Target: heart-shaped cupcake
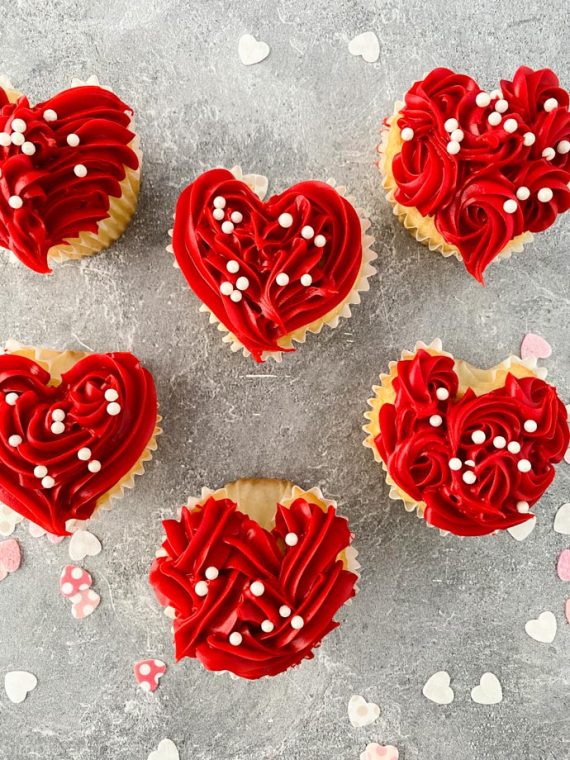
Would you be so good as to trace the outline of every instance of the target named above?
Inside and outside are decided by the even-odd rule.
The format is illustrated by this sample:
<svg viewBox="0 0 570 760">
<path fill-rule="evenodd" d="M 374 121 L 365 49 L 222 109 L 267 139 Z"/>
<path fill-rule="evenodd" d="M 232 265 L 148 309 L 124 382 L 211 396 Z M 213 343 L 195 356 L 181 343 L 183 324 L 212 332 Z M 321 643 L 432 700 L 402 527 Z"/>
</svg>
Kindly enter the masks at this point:
<svg viewBox="0 0 570 760">
<path fill-rule="evenodd" d="M 132 122 L 132 111 L 115 95 L 92 78 L 87 85 L 81 82 L 37 105 L 32 105 L 3 78 L 0 82 L 0 246 L 12 251 L 26 266 L 39 273 L 51 272 L 49 263 L 92 254 L 107 246 L 121 235 L 135 210 L 140 180 L 140 153 Z"/>
<path fill-rule="evenodd" d="M 404 352 L 400 361 L 391 363 L 389 375 L 381 375 L 381 385 L 374 388 L 375 397 L 369 401 L 373 411 L 367 413 L 366 442 L 387 472 L 387 481 L 393 488 L 389 496 L 403 500 L 407 510 L 417 509 L 429 524 L 457 535 L 482 535 L 517 525 L 533 517 L 530 511 L 554 478 L 554 464 L 562 460 L 569 443 L 568 414 L 554 387 L 544 381 L 545 372 L 536 369 L 536 359 L 525 361 L 511 357 L 490 370 L 478 369 L 442 351 L 440 340 L 429 345 L 419 344 L 414 353 Z"/>
<path fill-rule="evenodd" d="M 511 81 L 502 79 L 499 89 L 487 94 L 471 77 L 439 67 L 411 87 L 402 102 L 396 103 L 394 115 L 385 121 L 379 163 L 388 197 L 404 226 L 421 242 L 446 256 L 455 255 L 475 278 L 482 283 L 484 270 L 495 259 L 508 256 L 532 238 L 532 233 L 543 231 L 554 223 L 558 215 L 570 208 L 570 130 L 569 97 L 552 70 L 520 67 Z"/>
<path fill-rule="evenodd" d="M 207 670 L 224 671 L 249 679 L 276 675 L 310 657 L 324 636 L 339 625 L 332 619 L 341 606 L 354 595 L 357 576 L 351 569 L 356 569 L 355 553 L 350 546 L 352 538 L 346 519 L 337 516 L 334 504 L 325 500 L 318 489 L 305 492 L 288 482 L 266 479 L 251 480 L 243 479 L 216 492 L 204 491 L 202 499 L 182 508 L 179 520 L 164 520 L 166 539 L 150 570 L 150 581 L 160 602 L 174 609 L 174 635 L 177 660 L 186 657 L 197 658 Z"/>
<path fill-rule="evenodd" d="M 204 307 L 228 334 L 225 338 L 235 351 L 241 349 L 259 362 L 270 356 L 281 358 L 281 352 L 294 350 L 292 341 L 304 341 L 307 332 L 319 332 L 325 323 L 335 328 L 340 317 L 350 317 L 350 305 L 360 301 L 358 291 L 368 290 L 367 278 L 375 272 L 369 263 L 375 256 L 369 248 L 373 240 L 366 232 L 370 224 L 332 184 L 314 181 L 301 182 L 264 202 L 237 168 L 233 173 L 225 169 L 210 170 L 201 175 L 182 192 L 176 207 L 172 246 L 177 262 L 191 288 L 202 301 Z"/>
<path fill-rule="evenodd" d="M 64 535 L 69 527 L 68 522 L 87 520 L 96 509 L 122 493 L 123 488 L 132 486 L 133 475 L 144 472 L 143 462 L 151 458 L 150 452 L 156 447 L 155 437 L 158 433 L 156 393 L 152 376 L 131 353 L 84 354 L 12 347 L 12 352 L 0 354 L 0 500 L 50 533 Z"/>
</svg>

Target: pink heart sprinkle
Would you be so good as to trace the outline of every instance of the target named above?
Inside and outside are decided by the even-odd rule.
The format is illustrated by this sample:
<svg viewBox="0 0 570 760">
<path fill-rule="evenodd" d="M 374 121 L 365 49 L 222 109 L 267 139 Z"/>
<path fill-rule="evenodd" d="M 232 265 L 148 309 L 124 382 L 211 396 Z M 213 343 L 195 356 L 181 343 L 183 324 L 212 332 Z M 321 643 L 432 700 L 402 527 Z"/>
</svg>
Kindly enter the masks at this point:
<svg viewBox="0 0 570 760">
<path fill-rule="evenodd" d="M 561 553 L 558 559 L 557 568 L 558 575 L 561 581 L 570 581 L 570 549 L 564 549 Z"/>
<path fill-rule="evenodd" d="M 360 760 L 377 760 L 378 758 L 382 758 L 382 760 L 398 760 L 399 754 L 397 748 L 392 745 L 380 745 L 376 743 L 370 743 L 362 754 Z"/>
<path fill-rule="evenodd" d="M 8 540 L 0 542 L 0 563 L 7 572 L 12 573 L 16 571 L 20 567 L 21 561 L 21 553 L 19 544 L 16 539 L 8 539 Z"/>
<path fill-rule="evenodd" d="M 163 676 L 166 671 L 166 667 L 165 663 L 157 659 L 145 659 L 135 663 L 133 667 L 135 678 L 138 683 L 144 691 L 151 692 L 155 691 L 159 684 L 159 679 Z"/>
<path fill-rule="evenodd" d="M 91 589 L 88 589 L 80 592 L 72 598 L 72 614 L 75 619 L 83 619 L 93 613 L 100 603 L 100 596 Z"/>
<path fill-rule="evenodd" d="M 552 352 L 552 349 L 549 343 L 542 337 L 536 334 L 529 333 L 524 336 L 521 344 L 520 351 L 522 360 L 532 357 L 539 359 L 545 359 L 551 356 Z"/>
<path fill-rule="evenodd" d="M 567 621 L 570 625 L 570 598 L 566 600 L 565 609 L 565 613 Z"/>
</svg>

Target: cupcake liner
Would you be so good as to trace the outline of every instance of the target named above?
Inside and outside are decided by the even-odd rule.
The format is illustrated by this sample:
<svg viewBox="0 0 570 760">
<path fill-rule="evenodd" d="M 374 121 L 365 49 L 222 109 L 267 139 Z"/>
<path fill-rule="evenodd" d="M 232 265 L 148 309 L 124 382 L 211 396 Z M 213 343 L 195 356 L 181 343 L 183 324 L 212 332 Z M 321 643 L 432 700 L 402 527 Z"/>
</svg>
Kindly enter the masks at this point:
<svg viewBox="0 0 570 760">
<path fill-rule="evenodd" d="M 365 210 L 356 207 L 354 197 L 349 194 L 346 187 L 337 185 L 335 180 L 331 178 L 326 181 L 332 187 L 355 208 L 361 222 L 362 262 L 358 275 L 351 290 L 342 302 L 322 317 L 280 338 L 279 344 L 286 351 L 294 348 L 295 343 L 305 343 L 308 333 L 319 334 L 325 325 L 333 329 L 337 327 L 341 318 L 351 318 L 351 306 L 361 302 L 360 293 L 368 291 L 370 287 L 368 280 L 377 271 L 371 264 L 378 256 L 371 247 L 375 238 L 367 232 L 372 225 Z M 224 333 L 222 341 L 228 344 L 233 352 L 242 351 L 244 357 L 250 357 L 251 353 L 238 339 L 213 313 L 203 302 L 198 310 L 209 315 L 209 323 L 215 325 L 220 332 Z M 262 175 L 250 174 L 243 175 L 241 167 L 235 166 L 230 170 L 237 180 L 244 181 L 263 201 L 268 187 L 268 179 Z M 270 358 L 281 363 L 283 356 L 283 351 L 263 351 L 262 362 Z M 170 253 L 174 252 L 170 244 L 166 249 Z M 178 268 L 175 258 L 174 265 Z"/>
<path fill-rule="evenodd" d="M 82 527 L 99 515 L 100 510 L 108 511 L 112 509 L 112 500 L 121 500 L 125 494 L 125 490 L 134 488 L 135 482 L 135 476 L 144 474 L 145 470 L 144 464 L 152 459 L 153 453 L 157 448 L 157 438 L 162 432 L 160 425 L 162 418 L 158 415 L 153 433 L 139 459 L 133 466 L 122 478 L 97 500 L 95 509 L 88 520 L 68 520 L 65 527 L 70 533 Z M 62 374 L 72 368 L 78 361 L 91 353 L 67 350 L 61 351 L 53 349 L 31 346 L 26 346 L 10 338 L 5 344 L 4 353 L 16 354 L 30 359 L 41 365 L 52 376 L 51 385 L 58 385 L 61 381 Z"/>
<path fill-rule="evenodd" d="M 392 207 L 393 213 L 397 217 L 404 227 L 415 239 L 430 250 L 438 252 L 445 257 L 455 256 L 456 260 L 463 261 L 460 251 L 454 246 L 448 243 L 436 228 L 433 216 L 423 216 L 416 207 L 408 207 L 398 203 L 395 197 L 397 185 L 392 172 L 392 159 L 399 152 L 403 142 L 401 138 L 397 123 L 404 105 L 404 101 L 396 101 L 393 115 L 389 117 L 382 123 L 380 144 L 376 147 L 379 157 L 377 166 L 382 176 L 382 185 L 385 191 L 386 198 Z M 508 259 L 514 253 L 521 253 L 525 245 L 529 244 L 533 239 L 532 233 L 524 232 L 511 240 L 499 253 L 492 262 Z"/>
<path fill-rule="evenodd" d="M 401 360 L 408 360 L 414 357 L 418 349 L 423 349 L 434 355 L 448 356 L 454 360 L 454 368 L 459 380 L 458 395 L 463 395 L 469 386 L 478 396 L 504 385 L 507 374 L 512 374 L 518 378 L 534 376 L 544 380 L 547 375 L 547 368 L 538 367 L 536 356 L 525 359 L 511 355 L 490 369 L 480 369 L 461 359 L 455 359 L 453 355 L 443 350 L 441 339 L 434 339 L 431 343 L 417 342 L 413 351 L 404 350 L 401 354 Z M 373 441 L 380 431 L 378 420 L 380 408 L 385 403 L 392 403 L 395 398 L 392 382 L 397 375 L 397 361 L 390 361 L 389 372 L 380 374 L 380 385 L 372 386 L 374 396 L 366 401 L 372 410 L 363 413 L 368 423 L 362 427 L 366 435 L 363 445 L 372 450 L 376 462 L 380 463 L 385 474 L 385 480 L 390 488 L 389 499 L 402 501 L 406 511 L 411 512 L 415 510 L 419 518 L 424 518 L 425 502 L 415 500 L 399 487 L 390 476 L 386 464 L 380 456 Z M 447 536 L 448 531 L 439 531 Z"/>
</svg>

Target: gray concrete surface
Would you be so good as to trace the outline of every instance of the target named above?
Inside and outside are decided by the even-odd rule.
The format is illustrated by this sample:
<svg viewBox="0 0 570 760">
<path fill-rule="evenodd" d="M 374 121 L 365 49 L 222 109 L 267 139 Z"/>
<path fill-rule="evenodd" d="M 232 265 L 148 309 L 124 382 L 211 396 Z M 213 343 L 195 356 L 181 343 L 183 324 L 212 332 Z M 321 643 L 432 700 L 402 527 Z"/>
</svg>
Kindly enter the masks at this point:
<svg viewBox="0 0 570 760">
<path fill-rule="evenodd" d="M 441 336 L 448 351 L 485 366 L 517 351 L 522 335 L 531 328 L 553 343 L 550 376 L 567 399 L 570 395 L 568 343 L 570 218 L 560 220 L 523 255 L 492 267 L 484 290 L 457 263 L 426 252 L 397 225 L 380 193 L 373 163 L 377 123 L 413 80 L 440 63 L 473 73 L 487 89 L 522 63 L 553 66 L 570 87 L 569 10 L 564 1 L 511 3 L 476 0 L 469 2 L 277 1 L 93 0 L 87 3 L 64 0 L 3 2 L 0 27 L 0 68 L 36 101 L 65 86 L 71 76 L 95 73 L 136 109 L 145 156 L 141 209 L 123 239 L 108 252 L 80 263 L 67 263 L 46 279 L 1 258 L 0 335 L 51 346 L 133 350 L 156 375 L 165 427 L 158 453 L 133 493 L 93 527 L 105 546 L 102 555 L 87 562 L 103 601 L 97 613 L 82 623 L 73 620 L 56 584 L 68 551 L 17 529 L 25 557 L 23 568 L 0 585 L 0 672 L 22 668 L 36 673 L 40 684 L 23 705 L 14 705 L 0 692 L 0 759 L 5 760 L 144 760 L 164 736 L 177 742 L 182 760 L 354 760 L 372 740 L 397 744 L 403 760 L 564 760 L 570 756 L 570 630 L 561 612 L 568 590 L 555 576 L 555 557 L 569 541 L 551 531 L 554 513 L 570 492 L 570 466 L 561 466 L 556 483 L 542 500 L 538 528 L 522 545 L 506 535 L 475 540 L 444 539 L 390 501 L 378 467 L 361 444 L 362 412 L 378 372 L 416 340 Z M 167 621 L 161 615 L 146 581 L 147 567 L 161 536 L 160 521 L 200 488 L 249 474 L 287 477 L 305 486 L 320 485 L 352 520 L 363 567 L 360 596 L 342 615 L 345 625 L 326 640 L 314 661 L 274 680 L 246 683 L 208 674 L 190 660 L 174 667 Z M 260 367 L 228 352 L 163 250 L 175 199 L 185 184 L 204 168 L 239 162 L 247 170 L 268 174 L 276 191 L 300 179 L 334 177 L 352 187 L 371 213 L 380 258 L 371 291 L 348 324 L 314 338 L 281 365 Z M 143 693 L 133 681 L 132 663 L 143 656 L 163 657 L 171 666 L 154 696 Z M 423 682 L 437 669 L 449 669 L 457 696 L 453 705 L 440 708 L 421 697 Z M 552 646 L 536 643 L 524 634 L 524 623 L 544 609 L 554 610 L 560 629 Z M 486 669 L 502 680 L 505 701 L 496 707 L 475 706 L 468 694 Z M 345 708 L 353 692 L 379 703 L 382 717 L 366 729 L 352 729 Z M 245 69 L 237 58 L 237 41 L 247 31 L 269 42 L 273 52 L 263 64 Z M 374 66 L 348 55 L 347 40 L 368 28 L 377 31 L 382 56 Z"/>
</svg>

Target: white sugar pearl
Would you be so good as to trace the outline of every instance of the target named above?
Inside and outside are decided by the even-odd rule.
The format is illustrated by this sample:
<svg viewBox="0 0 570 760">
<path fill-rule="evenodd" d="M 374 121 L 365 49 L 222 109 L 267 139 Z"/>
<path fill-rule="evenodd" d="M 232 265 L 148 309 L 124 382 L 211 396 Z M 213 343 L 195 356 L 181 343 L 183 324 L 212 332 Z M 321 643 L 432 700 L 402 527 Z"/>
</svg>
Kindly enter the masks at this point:
<svg viewBox="0 0 570 760">
<path fill-rule="evenodd" d="M 82 461 L 86 461 L 90 459 L 91 455 L 91 450 L 87 447 L 82 447 L 77 453 L 77 455 L 78 459 Z"/>
<path fill-rule="evenodd" d="M 298 542 L 298 536 L 295 532 L 290 532 L 286 534 L 285 538 L 285 542 L 287 546 L 291 547 L 295 546 Z"/>
<path fill-rule="evenodd" d="M 81 164 L 76 164 L 78 165 L 75 165 L 73 170 L 75 175 L 79 178 L 83 178 L 87 176 L 87 169 L 85 165 Z"/>
<path fill-rule="evenodd" d="M 221 209 L 225 208 L 226 204 L 226 201 L 224 197 L 220 196 L 216 196 L 213 201 L 213 206 L 216 208 Z"/>
<path fill-rule="evenodd" d="M 556 149 L 559 154 L 564 155 L 570 152 L 570 141 L 566 140 L 562 140 L 557 144 Z"/>
<path fill-rule="evenodd" d="M 518 199 L 523 201 L 528 199 L 530 196 L 530 190 L 529 188 L 525 186 L 520 186 L 516 191 L 516 195 Z"/>
<path fill-rule="evenodd" d="M 522 473 L 526 473 L 530 471 L 532 467 L 531 463 L 529 460 L 525 459 L 520 459 L 517 463 L 517 467 L 520 472 Z"/>
<path fill-rule="evenodd" d="M 500 113 L 496 111 L 492 111 L 488 116 L 488 123 L 493 126 L 497 126 L 501 123 L 502 119 L 502 117 Z"/>
<path fill-rule="evenodd" d="M 51 476 L 47 475 L 48 476 L 43 477 L 41 483 L 41 484 L 44 488 L 48 489 L 52 488 L 55 484 L 54 480 Z"/>
<path fill-rule="evenodd" d="M 502 93 L 499 89 L 495 89 L 490 92 L 490 95 L 491 99 L 502 99 Z"/>
<path fill-rule="evenodd" d="M 230 295 L 230 299 L 235 303 L 239 303 L 242 299 L 242 293 L 238 290 L 234 290 Z"/>
<path fill-rule="evenodd" d="M 279 216 L 278 221 L 279 225 L 284 228 L 288 228 L 292 226 L 293 222 L 293 216 L 289 213 L 283 213 Z"/>
<path fill-rule="evenodd" d="M 523 136 L 523 142 L 526 147 L 528 147 L 532 146 L 535 142 L 536 141 L 536 137 L 534 133 L 530 132 L 526 132 Z"/>
<path fill-rule="evenodd" d="M 518 208 L 518 206 L 517 202 L 513 199 L 509 199 L 504 202 L 503 206 L 503 210 L 508 214 L 512 214 L 516 212 Z"/>
<path fill-rule="evenodd" d="M 510 441 L 507 447 L 507 450 L 511 453 L 516 454 L 520 453 L 521 447 L 520 443 L 516 441 Z"/>
<path fill-rule="evenodd" d="M 401 139 L 404 141 L 410 141 L 413 139 L 414 135 L 414 131 L 413 129 L 409 127 L 405 127 L 405 128 L 401 130 Z"/>
<path fill-rule="evenodd" d="M 308 240 L 313 238 L 314 234 L 315 234 L 314 229 L 313 227 L 309 225 L 305 225 L 301 230 L 301 235 L 303 238 Z"/>
<path fill-rule="evenodd" d="M 225 281 L 221 283 L 220 288 L 221 295 L 230 296 L 234 289 L 232 283 L 228 281 Z"/>
<path fill-rule="evenodd" d="M 546 147 L 542 152 L 542 157 L 549 161 L 553 160 L 556 154 L 554 149 L 551 147 Z"/>
<path fill-rule="evenodd" d="M 457 129 L 459 125 L 458 121 L 454 118 L 450 118 L 445 121 L 444 126 L 444 127 L 447 132 L 452 132 Z"/>
<path fill-rule="evenodd" d="M 52 423 L 51 428 L 51 432 L 56 435 L 62 434 L 65 430 L 65 426 L 63 422 L 59 421 L 57 421 Z"/>
<path fill-rule="evenodd" d="M 530 509 L 530 505 L 525 501 L 518 501 L 516 505 L 517 510 L 519 513 L 524 514 L 528 513 Z"/>
<path fill-rule="evenodd" d="M 11 406 L 15 406 L 16 402 L 18 398 L 18 394 L 14 392 L 13 392 L 6 394 L 5 399 L 6 403 Z"/>
<path fill-rule="evenodd" d="M 221 228 L 222 232 L 226 234 L 231 234 L 234 230 L 234 226 L 233 222 L 227 220 L 222 223 Z"/>
<path fill-rule="evenodd" d="M 21 146 L 26 142 L 24 134 L 18 132 L 14 132 L 11 136 L 11 143 L 17 146 Z"/>
<path fill-rule="evenodd" d="M 15 435 L 11 435 L 8 439 L 8 443 L 11 447 L 15 447 L 19 446 L 22 442 L 22 439 L 20 435 L 14 434 Z"/>
<path fill-rule="evenodd" d="M 260 581 L 255 581 L 250 584 L 250 591 L 255 597 L 259 597 L 263 595 L 265 591 L 265 585 Z"/>
<path fill-rule="evenodd" d="M 274 625 L 270 620 L 266 619 L 264 620 L 263 620 L 261 624 L 261 628 L 263 632 L 268 633 L 272 632 L 274 629 Z"/>
<path fill-rule="evenodd" d="M 9 134 L 5 132 L 0 132 L 0 146 L 4 147 L 8 147 L 11 143 L 11 139 L 10 134 Z"/>
<path fill-rule="evenodd" d="M 88 464 L 88 470 L 92 473 L 96 473 L 100 471 L 102 466 L 100 461 L 98 460 L 91 460 Z"/>
<path fill-rule="evenodd" d="M 70 147 L 77 147 L 80 143 L 80 139 L 78 135 L 74 133 L 69 133 L 71 134 L 68 134 L 66 139 L 67 143 Z"/>
<path fill-rule="evenodd" d="M 540 188 L 537 194 L 538 200 L 541 202 L 550 202 L 553 197 L 553 191 L 549 188 Z"/>
<path fill-rule="evenodd" d="M 503 127 L 507 133 L 514 133 L 518 128 L 518 124 L 516 120 L 512 118 L 510 118 L 504 121 Z"/>
<path fill-rule="evenodd" d="M 246 290 L 249 286 L 249 281 L 247 277 L 243 276 L 242 276 L 237 279 L 236 283 L 236 287 L 240 290 Z"/>
<path fill-rule="evenodd" d="M 280 616 L 285 618 L 290 616 L 291 614 L 291 610 L 287 605 L 283 605 L 279 607 L 279 614 Z"/>
<path fill-rule="evenodd" d="M 118 403 L 114 402 L 112 402 L 107 405 L 106 409 L 107 413 L 111 416 L 117 416 L 121 411 L 121 407 Z"/>
<path fill-rule="evenodd" d="M 15 118 L 12 122 L 11 126 L 14 131 L 24 133 L 27 127 L 26 122 L 19 118 Z"/>
<path fill-rule="evenodd" d="M 46 109 L 48 110 L 44 111 L 43 116 L 44 120 L 48 122 L 56 121 L 58 117 L 57 113 L 52 109 Z"/>
<path fill-rule="evenodd" d="M 34 469 L 33 473 L 36 478 L 40 479 L 46 476 L 48 472 L 47 467 L 43 466 L 44 465 L 39 465 L 34 468 Z"/>
<path fill-rule="evenodd" d="M 538 426 L 536 421 L 534 420 L 530 419 L 525 421 L 523 426 L 525 431 L 529 433 L 533 433 L 537 431 Z"/>
<path fill-rule="evenodd" d="M 290 622 L 292 628 L 296 630 L 300 630 L 304 625 L 304 621 L 302 617 L 297 615 L 293 616 Z"/>
<path fill-rule="evenodd" d="M 461 148 L 460 143 L 456 141 L 452 140 L 453 141 L 448 142 L 446 147 L 447 151 L 450 155 L 454 155 L 458 154 Z"/>
<path fill-rule="evenodd" d="M 66 415 L 65 411 L 62 409 L 55 409 L 52 413 L 52 420 L 57 422 L 61 422 L 65 419 Z"/>
<path fill-rule="evenodd" d="M 310 274 L 306 273 L 301 276 L 300 281 L 303 286 L 306 287 L 310 286 L 312 283 L 312 277 Z"/>
<path fill-rule="evenodd" d="M 462 476 L 463 481 L 467 484 L 470 485 L 474 484 L 476 481 L 476 474 L 471 471 L 465 471 Z"/>
<path fill-rule="evenodd" d="M 9 197 L 8 202 L 9 206 L 14 209 L 20 209 L 23 205 L 23 201 L 21 197 L 17 195 L 13 195 Z"/>
<path fill-rule="evenodd" d="M 559 104 L 556 98 L 552 97 L 546 100 L 543 107 L 546 112 L 550 112 L 556 108 L 557 108 Z"/>
<path fill-rule="evenodd" d="M 508 109 L 509 105 L 507 101 L 503 99 L 498 99 L 494 107 L 496 112 L 501 113 L 505 113 Z"/>
<path fill-rule="evenodd" d="M 442 400 L 443 401 L 448 399 L 450 394 L 446 387 L 440 387 L 436 389 L 436 396 L 438 400 Z"/>
<path fill-rule="evenodd" d="M 119 397 L 117 390 L 113 388 L 110 388 L 105 391 L 104 396 L 105 400 L 109 401 L 110 402 L 117 401 Z"/>
<path fill-rule="evenodd" d="M 238 261 L 235 260 L 231 260 L 226 263 L 226 268 L 228 272 L 234 274 L 238 272 L 240 268 L 240 265 Z"/>
<path fill-rule="evenodd" d="M 477 430 L 472 433 L 471 438 L 474 444 L 482 444 L 485 442 L 486 438 L 485 434 L 483 430 Z"/>
<path fill-rule="evenodd" d="M 231 213 L 230 218 L 233 223 L 237 224 L 243 221 L 243 217 L 242 213 L 238 211 L 235 211 Z"/>
<path fill-rule="evenodd" d="M 463 130 L 459 129 L 455 129 L 450 135 L 451 141 L 455 141 L 460 143 L 464 138 L 464 134 Z"/>
<path fill-rule="evenodd" d="M 500 449 L 504 448 L 506 445 L 506 439 L 502 436 L 496 436 L 493 440 L 493 444 L 495 448 Z"/>
<path fill-rule="evenodd" d="M 223 220 L 225 216 L 225 212 L 223 209 L 219 208 L 215 208 L 212 213 L 214 219 L 218 221 L 219 221 Z"/>
<path fill-rule="evenodd" d="M 218 578 L 219 574 L 219 569 L 214 566 L 210 566 L 206 568 L 205 573 L 204 572 L 205 576 L 208 580 L 214 580 Z"/>
<path fill-rule="evenodd" d="M 449 460 L 449 468 L 453 471 L 459 471 L 462 467 L 462 463 L 460 459 L 456 457 L 454 457 Z"/>
<path fill-rule="evenodd" d="M 282 286 L 286 286 L 289 282 L 289 277 L 286 273 L 282 272 L 277 275 L 276 280 L 277 285 Z"/>
<path fill-rule="evenodd" d="M 434 427 L 438 427 L 442 425 L 443 421 L 443 418 L 439 415 L 435 414 L 437 415 L 432 415 L 429 419 L 429 421 L 430 425 Z"/>
<path fill-rule="evenodd" d="M 230 634 L 229 639 L 229 643 L 233 646 L 239 646 L 242 642 L 242 635 L 238 632 L 235 631 Z"/>
<path fill-rule="evenodd" d="M 489 94 L 486 92 L 479 92 L 476 97 L 476 103 L 478 107 L 483 108 L 487 107 L 490 103 L 491 99 Z"/>
<path fill-rule="evenodd" d="M 196 583 L 194 588 L 195 592 L 198 596 L 203 597 L 207 595 L 208 591 L 208 585 L 205 580 L 201 580 Z"/>
<path fill-rule="evenodd" d="M 36 148 L 34 144 L 28 141 L 27 141 L 25 142 L 24 142 L 21 148 L 22 152 L 26 155 L 31 156 L 35 154 L 36 150 Z"/>
<path fill-rule="evenodd" d="M 326 243 L 326 239 L 324 235 L 317 235 L 314 239 L 314 245 L 319 248 L 320 248 L 324 247 Z"/>
</svg>

